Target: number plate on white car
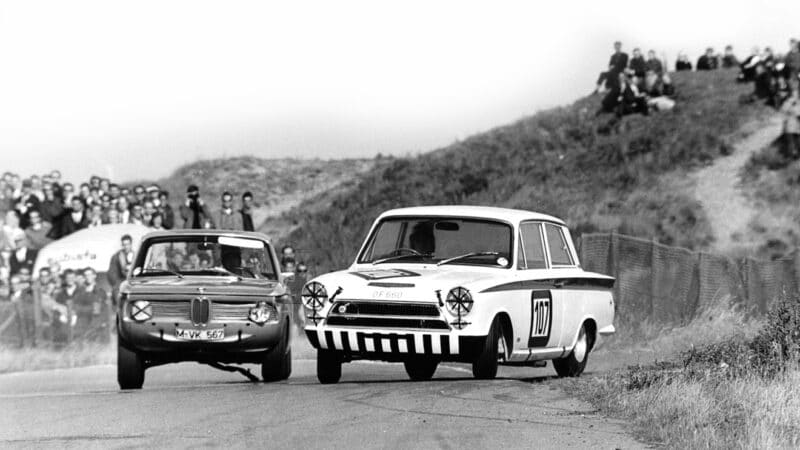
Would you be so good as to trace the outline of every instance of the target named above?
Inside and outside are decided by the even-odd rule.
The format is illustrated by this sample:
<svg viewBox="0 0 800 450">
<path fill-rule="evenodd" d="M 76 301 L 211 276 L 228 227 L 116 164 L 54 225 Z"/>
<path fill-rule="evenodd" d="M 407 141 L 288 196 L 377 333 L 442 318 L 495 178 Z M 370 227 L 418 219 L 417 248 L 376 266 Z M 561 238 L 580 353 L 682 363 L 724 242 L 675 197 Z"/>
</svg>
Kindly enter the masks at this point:
<svg viewBox="0 0 800 450">
<path fill-rule="evenodd" d="M 176 338 L 188 340 L 219 340 L 225 338 L 224 329 L 209 329 L 205 330 L 176 328 L 175 333 Z"/>
</svg>

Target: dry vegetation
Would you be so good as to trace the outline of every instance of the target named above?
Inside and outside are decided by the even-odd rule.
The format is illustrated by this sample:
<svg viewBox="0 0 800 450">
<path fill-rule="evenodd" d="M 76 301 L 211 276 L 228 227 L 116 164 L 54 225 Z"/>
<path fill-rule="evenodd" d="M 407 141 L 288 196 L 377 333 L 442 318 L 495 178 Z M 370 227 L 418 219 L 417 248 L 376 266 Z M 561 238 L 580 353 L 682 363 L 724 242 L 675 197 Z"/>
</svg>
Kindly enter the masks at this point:
<svg viewBox="0 0 800 450">
<path fill-rule="evenodd" d="M 675 448 L 770 448 L 797 447 L 800 443 L 800 370 L 798 363 L 800 347 L 800 297 L 783 297 L 763 320 L 744 319 L 739 309 L 727 302 L 722 302 L 696 318 L 688 325 L 648 336 L 623 335 L 598 350 L 595 360 L 616 356 L 615 361 L 636 360 L 637 364 L 597 376 L 562 382 L 566 389 L 592 402 L 604 413 L 626 419 L 645 442 Z"/>
<path fill-rule="evenodd" d="M 110 344 L 76 342 L 68 346 L 61 348 L 57 348 L 50 346 L 42 346 L 35 348 L 19 348 L 15 346 L 0 346 L 0 373 L 79 367 L 112 364 L 116 363 L 116 347 Z"/>
</svg>

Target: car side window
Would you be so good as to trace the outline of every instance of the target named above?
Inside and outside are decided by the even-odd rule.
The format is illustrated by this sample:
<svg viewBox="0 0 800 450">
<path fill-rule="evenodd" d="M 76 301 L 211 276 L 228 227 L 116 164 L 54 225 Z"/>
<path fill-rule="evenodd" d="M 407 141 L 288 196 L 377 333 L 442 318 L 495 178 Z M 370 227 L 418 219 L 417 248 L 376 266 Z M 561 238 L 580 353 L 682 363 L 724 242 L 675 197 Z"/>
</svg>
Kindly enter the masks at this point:
<svg viewBox="0 0 800 450">
<path fill-rule="evenodd" d="M 565 237 L 560 227 L 550 224 L 546 224 L 547 240 L 549 248 L 551 261 L 551 265 L 574 265 Z"/>
<path fill-rule="evenodd" d="M 520 233 L 522 240 L 521 246 L 524 250 L 524 264 L 521 265 L 521 268 L 532 269 L 539 269 L 546 268 L 546 264 L 542 239 L 541 230 L 541 223 L 527 222 L 520 225 Z"/>
</svg>

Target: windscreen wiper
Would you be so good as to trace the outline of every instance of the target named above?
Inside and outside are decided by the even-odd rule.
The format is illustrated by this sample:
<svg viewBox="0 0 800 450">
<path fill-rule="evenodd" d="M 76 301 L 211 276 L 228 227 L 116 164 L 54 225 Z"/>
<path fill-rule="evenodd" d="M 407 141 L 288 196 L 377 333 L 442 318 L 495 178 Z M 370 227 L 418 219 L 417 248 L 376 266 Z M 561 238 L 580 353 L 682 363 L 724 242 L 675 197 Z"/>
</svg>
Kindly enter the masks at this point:
<svg viewBox="0 0 800 450">
<path fill-rule="evenodd" d="M 478 256 L 496 256 L 500 254 L 499 252 L 489 251 L 485 251 L 483 252 L 472 252 L 465 254 L 446 259 L 438 262 L 437 265 L 438 266 L 465 259 Z"/>
<path fill-rule="evenodd" d="M 184 279 L 184 275 L 178 272 L 171 270 L 167 269 L 155 268 L 147 268 L 142 270 L 141 274 L 150 273 L 166 273 L 174 275 L 180 279 Z"/>
<path fill-rule="evenodd" d="M 235 277 L 240 281 L 242 281 L 242 276 L 235 273 L 223 267 L 210 267 L 203 270 L 206 270 L 211 271 Z"/>
<path fill-rule="evenodd" d="M 411 257 L 417 257 L 422 258 L 427 257 L 431 255 L 430 253 L 426 254 L 420 253 L 409 253 L 411 254 L 397 255 L 393 256 L 379 259 L 372 262 L 373 265 L 391 261 L 403 259 Z"/>
</svg>

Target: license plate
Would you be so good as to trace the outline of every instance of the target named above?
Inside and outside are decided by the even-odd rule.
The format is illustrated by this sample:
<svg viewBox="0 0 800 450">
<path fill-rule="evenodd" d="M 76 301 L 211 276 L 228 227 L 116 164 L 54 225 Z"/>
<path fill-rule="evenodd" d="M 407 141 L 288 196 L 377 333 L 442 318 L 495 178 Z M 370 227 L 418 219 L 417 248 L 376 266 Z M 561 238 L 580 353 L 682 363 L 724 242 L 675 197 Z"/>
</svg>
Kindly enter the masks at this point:
<svg viewBox="0 0 800 450">
<path fill-rule="evenodd" d="M 175 333 L 176 338 L 188 340 L 219 340 L 224 338 L 224 329 L 205 329 L 201 330 L 195 329 L 186 329 L 176 328 Z"/>
</svg>

